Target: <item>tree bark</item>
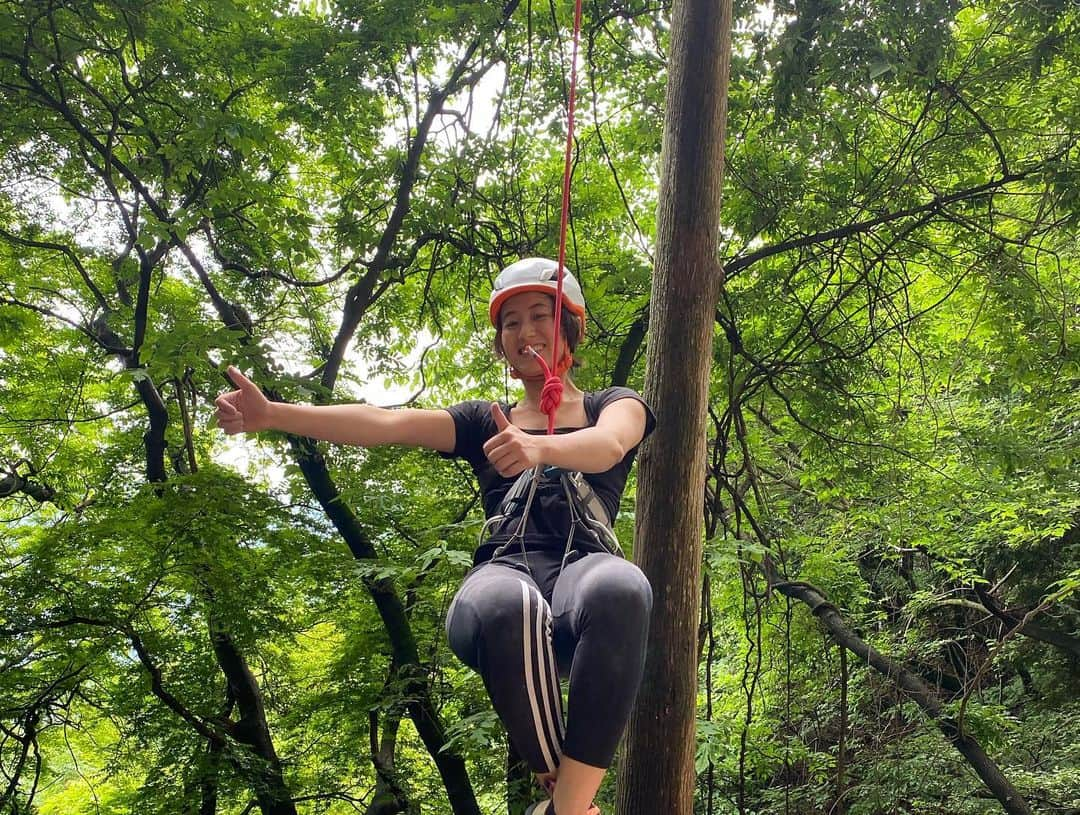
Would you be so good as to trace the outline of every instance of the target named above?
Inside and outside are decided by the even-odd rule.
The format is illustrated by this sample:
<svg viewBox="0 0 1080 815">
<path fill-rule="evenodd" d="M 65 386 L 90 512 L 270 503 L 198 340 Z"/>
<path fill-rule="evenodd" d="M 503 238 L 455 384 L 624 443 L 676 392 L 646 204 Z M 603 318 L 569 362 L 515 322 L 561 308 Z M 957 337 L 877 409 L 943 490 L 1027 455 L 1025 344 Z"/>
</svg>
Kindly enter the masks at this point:
<svg viewBox="0 0 1080 815">
<path fill-rule="evenodd" d="M 610 386 L 626 386 L 628 380 L 641 346 L 645 339 L 647 331 L 648 316 L 647 311 L 638 315 L 631 325 L 623 342 L 620 344 L 617 357 L 610 379 Z"/>
<path fill-rule="evenodd" d="M 654 600 L 645 675 L 636 709 L 631 718 L 625 758 L 620 765 L 617 810 L 622 815 L 693 812 L 697 665 L 697 641 L 706 461 L 707 394 L 712 357 L 714 315 L 723 274 L 717 258 L 732 7 L 731 0 L 682 0 L 674 6 L 657 227 L 657 248 L 650 309 L 645 396 L 659 418 L 658 426 L 641 453 L 635 553 L 652 585 Z"/>
</svg>

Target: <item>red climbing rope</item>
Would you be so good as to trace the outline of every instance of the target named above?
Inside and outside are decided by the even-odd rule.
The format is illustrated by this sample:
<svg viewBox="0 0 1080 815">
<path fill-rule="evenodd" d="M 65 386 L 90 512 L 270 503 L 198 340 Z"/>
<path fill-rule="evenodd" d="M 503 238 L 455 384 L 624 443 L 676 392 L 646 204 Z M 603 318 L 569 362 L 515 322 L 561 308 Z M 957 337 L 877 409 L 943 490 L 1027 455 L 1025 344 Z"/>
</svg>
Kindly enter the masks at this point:
<svg viewBox="0 0 1080 815">
<path fill-rule="evenodd" d="M 545 380 L 541 395 L 540 408 L 548 417 L 548 434 L 554 434 L 555 416 L 562 399 L 563 383 L 559 372 L 559 341 L 561 334 L 561 322 L 563 291 L 563 273 L 565 261 L 570 200 L 573 140 L 576 102 L 577 60 L 582 18 L 582 0 L 575 0 L 572 56 L 568 103 L 567 139 L 565 147 L 559 246 L 554 321 L 554 333 L 552 363 L 551 368 L 539 353 L 533 352 L 544 370 Z"/>
</svg>

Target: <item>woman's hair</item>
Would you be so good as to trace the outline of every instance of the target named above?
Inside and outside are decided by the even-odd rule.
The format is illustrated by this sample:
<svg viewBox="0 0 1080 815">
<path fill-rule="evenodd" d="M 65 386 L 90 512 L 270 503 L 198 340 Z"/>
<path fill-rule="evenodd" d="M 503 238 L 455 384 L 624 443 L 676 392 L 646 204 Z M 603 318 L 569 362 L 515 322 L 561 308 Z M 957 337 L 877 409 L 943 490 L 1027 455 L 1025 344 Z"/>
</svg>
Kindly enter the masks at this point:
<svg viewBox="0 0 1080 815">
<path fill-rule="evenodd" d="M 582 338 L 581 320 L 563 305 L 560 325 L 562 336 L 559 343 L 565 342 L 565 346 L 572 355 L 576 350 Z M 502 316 L 500 312 L 492 349 L 498 357 L 505 359 L 506 355 L 502 343 Z M 572 365 L 576 368 L 581 364 L 576 359 Z M 553 302 L 555 298 L 550 298 Z"/>
</svg>

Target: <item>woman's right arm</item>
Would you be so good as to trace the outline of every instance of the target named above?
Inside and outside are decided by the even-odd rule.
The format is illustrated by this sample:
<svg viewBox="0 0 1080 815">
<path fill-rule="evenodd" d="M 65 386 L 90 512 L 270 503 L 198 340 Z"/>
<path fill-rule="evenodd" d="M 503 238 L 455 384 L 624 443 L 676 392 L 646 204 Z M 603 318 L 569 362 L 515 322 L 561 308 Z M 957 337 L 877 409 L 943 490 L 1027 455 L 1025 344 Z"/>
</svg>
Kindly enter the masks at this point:
<svg viewBox="0 0 1080 815">
<path fill-rule="evenodd" d="M 426 447 L 443 452 L 451 452 L 455 446 L 456 432 L 453 418 L 446 410 L 400 409 L 392 410 L 364 404 L 352 404 L 317 406 L 270 402 L 258 387 L 233 366 L 226 372 L 238 390 L 223 394 L 215 400 L 218 423 L 227 434 L 273 430 L 338 443 L 369 447 L 390 444 Z"/>
</svg>

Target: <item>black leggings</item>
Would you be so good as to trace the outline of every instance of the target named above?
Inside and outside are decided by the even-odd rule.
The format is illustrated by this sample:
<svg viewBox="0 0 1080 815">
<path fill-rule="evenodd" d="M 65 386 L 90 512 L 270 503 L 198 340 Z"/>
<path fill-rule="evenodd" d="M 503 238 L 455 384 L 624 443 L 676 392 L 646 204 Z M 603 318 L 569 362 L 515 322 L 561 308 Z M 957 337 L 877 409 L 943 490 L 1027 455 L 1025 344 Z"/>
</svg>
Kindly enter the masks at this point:
<svg viewBox="0 0 1080 815">
<path fill-rule="evenodd" d="M 474 568 L 467 576 L 448 611 L 446 627 L 451 648 L 460 659 L 481 674 L 493 704 L 517 750 L 535 772 L 554 772 L 562 754 L 589 765 L 606 768 L 610 765 L 641 681 L 652 596 L 650 585 L 641 570 L 624 559 L 606 553 L 572 554 L 560 573 L 561 552 L 529 552 L 527 562 L 521 553 L 504 556 Z M 569 677 L 568 710 L 564 725 L 559 677 Z"/>
</svg>

